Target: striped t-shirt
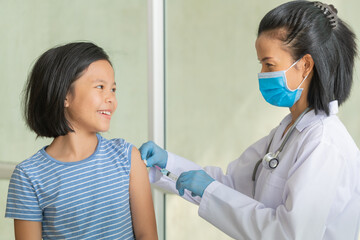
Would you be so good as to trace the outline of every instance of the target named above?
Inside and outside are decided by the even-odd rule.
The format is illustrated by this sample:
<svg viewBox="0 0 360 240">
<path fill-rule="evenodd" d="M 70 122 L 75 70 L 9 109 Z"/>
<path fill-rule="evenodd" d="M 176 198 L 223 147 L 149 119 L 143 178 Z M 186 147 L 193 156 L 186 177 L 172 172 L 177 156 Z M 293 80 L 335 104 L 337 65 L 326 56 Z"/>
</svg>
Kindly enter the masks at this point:
<svg viewBox="0 0 360 240">
<path fill-rule="evenodd" d="M 98 144 L 94 153 L 86 159 L 76 162 L 61 162 L 49 156 L 43 148 L 30 158 L 17 165 L 10 180 L 6 212 L 6 217 L 10 218 L 42 222 L 42 239 L 134 239 L 129 201 L 129 180 L 132 145 L 121 139 L 108 140 L 98 135 Z"/>
</svg>

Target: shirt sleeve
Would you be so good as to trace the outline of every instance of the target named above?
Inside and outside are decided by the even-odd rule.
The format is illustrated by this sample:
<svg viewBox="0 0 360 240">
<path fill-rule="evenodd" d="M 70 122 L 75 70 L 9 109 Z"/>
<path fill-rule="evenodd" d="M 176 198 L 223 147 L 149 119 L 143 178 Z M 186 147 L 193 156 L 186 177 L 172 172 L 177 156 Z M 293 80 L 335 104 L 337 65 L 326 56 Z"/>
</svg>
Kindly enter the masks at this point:
<svg viewBox="0 0 360 240">
<path fill-rule="evenodd" d="M 37 194 L 32 183 L 29 178 L 24 172 L 19 165 L 15 169 L 10 180 L 8 192 L 7 201 L 6 212 L 5 217 L 9 218 L 25 220 L 34 221 L 42 221 L 42 211 L 39 205 Z"/>
<path fill-rule="evenodd" d="M 343 172 L 343 167 L 341 163 L 344 160 L 336 147 L 326 143 L 321 143 L 314 148 L 302 164 L 287 181 L 288 194 L 283 204 L 274 209 L 267 207 L 263 204 L 235 190 L 216 181 L 210 184 L 204 193 L 199 209 L 199 215 L 209 222 L 216 226 L 221 230 L 236 239 L 264 239 L 264 236 L 271 236 L 272 239 L 322 239 L 326 225 L 326 221 L 335 197 L 338 186 L 338 180 Z"/>
</svg>

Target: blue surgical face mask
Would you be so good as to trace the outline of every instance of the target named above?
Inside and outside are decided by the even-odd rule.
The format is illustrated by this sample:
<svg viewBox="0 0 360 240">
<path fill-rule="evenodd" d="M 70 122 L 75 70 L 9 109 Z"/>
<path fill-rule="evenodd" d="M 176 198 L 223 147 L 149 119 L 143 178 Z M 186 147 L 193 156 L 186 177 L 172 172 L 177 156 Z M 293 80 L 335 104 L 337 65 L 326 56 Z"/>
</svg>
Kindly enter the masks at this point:
<svg viewBox="0 0 360 240">
<path fill-rule="evenodd" d="M 294 63 L 286 70 L 281 71 L 271 72 L 258 73 L 259 87 L 262 94 L 265 100 L 269 103 L 276 106 L 283 107 L 292 107 L 299 99 L 303 90 L 300 86 L 307 79 L 308 74 L 299 85 L 297 89 L 293 90 L 289 90 L 287 83 L 286 72 L 294 66 L 300 59 Z"/>
</svg>

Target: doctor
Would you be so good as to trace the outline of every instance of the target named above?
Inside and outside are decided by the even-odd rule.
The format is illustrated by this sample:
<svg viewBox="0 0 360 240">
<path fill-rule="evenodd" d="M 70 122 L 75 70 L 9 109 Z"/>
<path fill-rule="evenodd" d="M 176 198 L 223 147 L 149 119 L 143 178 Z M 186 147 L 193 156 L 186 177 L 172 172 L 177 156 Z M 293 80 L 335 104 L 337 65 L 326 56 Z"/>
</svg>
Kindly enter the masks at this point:
<svg viewBox="0 0 360 240">
<path fill-rule="evenodd" d="M 147 160 L 151 182 L 160 187 L 178 194 L 188 200 L 199 205 L 198 213 L 203 218 L 230 236 L 237 239 L 338 239 L 356 239 L 359 225 L 360 197 L 360 153 L 355 143 L 337 116 L 338 108 L 348 98 L 352 84 L 354 60 L 356 53 L 355 35 L 337 15 L 337 10 L 332 6 L 317 2 L 293 1 L 281 5 L 267 13 L 260 23 L 255 45 L 262 72 L 258 74 L 260 92 L 266 101 L 276 106 L 290 108 L 290 113 L 269 134 L 252 145 L 237 159 L 229 164 L 225 175 L 218 167 L 201 167 L 190 161 L 162 149 L 152 142 L 144 143 L 140 149 L 142 158 Z M 176 182 L 162 174 L 154 165 L 168 170 L 179 177 Z"/>
</svg>

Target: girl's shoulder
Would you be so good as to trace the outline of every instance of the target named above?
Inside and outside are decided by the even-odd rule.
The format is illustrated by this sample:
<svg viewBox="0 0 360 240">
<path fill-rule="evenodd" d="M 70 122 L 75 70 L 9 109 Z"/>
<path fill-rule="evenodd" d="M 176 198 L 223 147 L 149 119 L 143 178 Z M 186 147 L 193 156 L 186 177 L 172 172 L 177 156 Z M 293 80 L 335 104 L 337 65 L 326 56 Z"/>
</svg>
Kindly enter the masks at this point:
<svg viewBox="0 0 360 240">
<path fill-rule="evenodd" d="M 122 159 L 123 160 L 127 159 L 128 164 L 131 164 L 131 157 L 132 149 L 134 145 L 122 138 L 118 138 L 108 139 L 101 137 L 101 147 L 100 152 L 101 152 L 108 155 L 115 156 Z"/>
<path fill-rule="evenodd" d="M 16 168 L 18 168 L 24 170 L 37 168 L 41 168 L 45 163 L 47 159 L 46 158 L 43 154 L 42 152 L 44 151 L 45 147 L 42 148 L 30 157 L 17 164 Z"/>
<path fill-rule="evenodd" d="M 15 178 L 19 178 L 24 179 L 22 178 L 31 179 L 38 179 L 40 174 L 44 172 L 49 171 L 50 169 L 49 163 L 45 156 L 41 152 L 44 151 L 45 147 L 44 147 L 30 157 L 28 158 L 16 165 L 12 175 L 12 179 Z"/>
<path fill-rule="evenodd" d="M 127 149 L 132 148 L 133 144 L 130 144 L 132 143 L 126 141 L 125 139 L 121 138 L 117 138 L 107 139 L 101 136 L 100 135 L 102 145 L 101 147 L 106 149 L 107 148 L 124 149 L 124 150 Z"/>
</svg>

